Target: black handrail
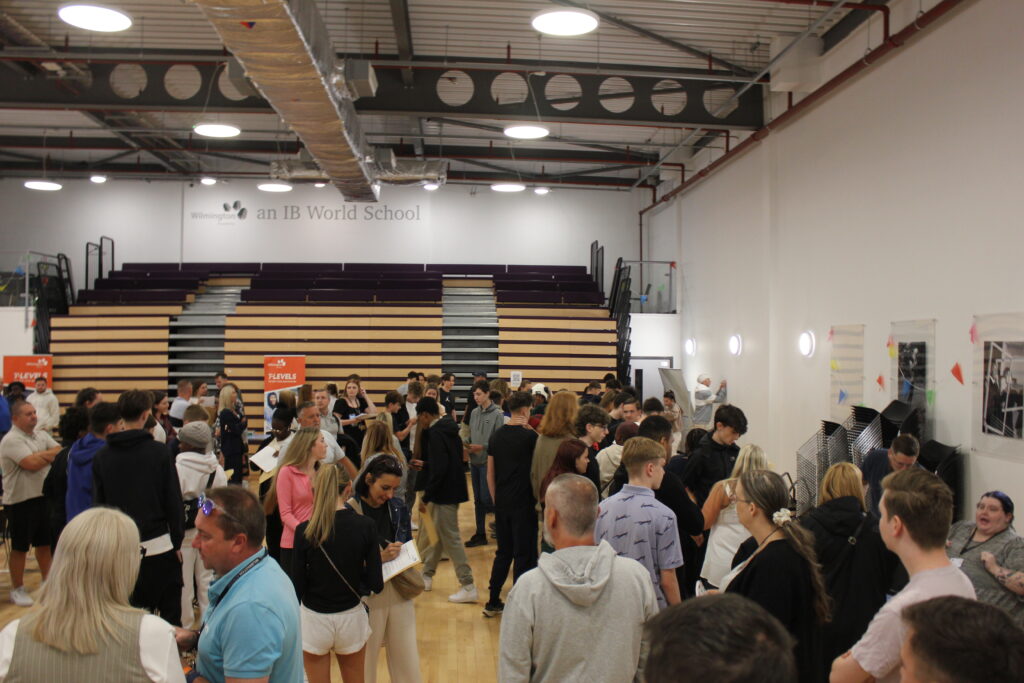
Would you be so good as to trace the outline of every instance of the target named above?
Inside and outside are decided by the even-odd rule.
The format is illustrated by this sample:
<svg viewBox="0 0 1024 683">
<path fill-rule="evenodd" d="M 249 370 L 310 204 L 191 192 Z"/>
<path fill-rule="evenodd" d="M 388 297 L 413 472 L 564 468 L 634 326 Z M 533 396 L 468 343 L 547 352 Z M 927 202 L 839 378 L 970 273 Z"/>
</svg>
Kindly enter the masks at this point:
<svg viewBox="0 0 1024 683">
<path fill-rule="evenodd" d="M 91 289 L 95 283 L 90 279 L 90 257 L 94 254 L 98 254 L 98 263 L 97 267 L 98 273 L 97 277 L 101 277 L 102 263 L 102 248 L 100 244 L 95 242 L 85 242 L 85 276 L 84 289 Z"/>
<path fill-rule="evenodd" d="M 110 237 L 101 235 L 99 241 L 100 251 L 99 255 L 100 261 L 99 260 L 100 270 L 99 277 L 105 277 L 105 273 L 103 271 L 103 245 L 105 240 L 110 244 L 110 267 L 108 271 L 116 269 L 116 264 L 115 253 L 116 245 L 114 239 Z"/>
</svg>

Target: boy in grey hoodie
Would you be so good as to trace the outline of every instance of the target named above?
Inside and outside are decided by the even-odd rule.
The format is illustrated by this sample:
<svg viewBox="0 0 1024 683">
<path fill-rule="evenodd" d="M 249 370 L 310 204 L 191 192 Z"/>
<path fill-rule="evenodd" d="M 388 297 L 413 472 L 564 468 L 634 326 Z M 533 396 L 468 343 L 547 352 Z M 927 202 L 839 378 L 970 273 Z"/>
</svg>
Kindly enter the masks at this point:
<svg viewBox="0 0 1024 683">
<path fill-rule="evenodd" d="M 486 381 L 479 381 L 474 385 L 473 397 L 478 407 L 470 416 L 470 439 L 466 447 L 469 454 L 471 477 L 474 501 L 476 529 L 474 535 L 465 543 L 465 547 L 474 547 L 487 544 L 484 524 L 487 513 L 494 510 L 486 479 L 488 451 L 487 446 L 492 435 L 504 425 L 504 413 L 495 400 L 502 400 L 500 393 L 491 391 Z"/>
<path fill-rule="evenodd" d="M 500 683 L 598 680 L 613 683 L 629 683 L 639 671 L 643 623 L 659 611 L 649 573 L 635 560 L 618 556 L 607 542 L 594 546 L 594 527 L 598 510 L 598 493 L 590 479 L 574 474 L 563 474 L 554 479 L 546 492 L 544 523 L 545 538 L 556 550 L 539 558 L 538 567 L 522 575 L 509 594 L 502 618 L 498 676 Z"/>
</svg>

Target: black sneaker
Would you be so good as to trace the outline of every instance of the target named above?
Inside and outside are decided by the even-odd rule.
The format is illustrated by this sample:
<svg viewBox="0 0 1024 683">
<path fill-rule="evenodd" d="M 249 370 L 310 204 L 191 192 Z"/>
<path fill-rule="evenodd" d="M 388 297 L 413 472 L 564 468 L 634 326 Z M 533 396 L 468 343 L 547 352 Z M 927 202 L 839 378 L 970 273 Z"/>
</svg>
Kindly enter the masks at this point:
<svg viewBox="0 0 1024 683">
<path fill-rule="evenodd" d="M 480 546 L 487 545 L 487 540 L 485 536 L 481 534 L 474 534 L 469 540 L 465 542 L 464 546 L 468 548 L 476 547 Z"/>
<path fill-rule="evenodd" d="M 483 610 L 483 615 L 486 617 L 491 618 L 502 615 L 505 604 L 499 600 L 497 603 L 489 601 L 485 606 Z"/>
</svg>

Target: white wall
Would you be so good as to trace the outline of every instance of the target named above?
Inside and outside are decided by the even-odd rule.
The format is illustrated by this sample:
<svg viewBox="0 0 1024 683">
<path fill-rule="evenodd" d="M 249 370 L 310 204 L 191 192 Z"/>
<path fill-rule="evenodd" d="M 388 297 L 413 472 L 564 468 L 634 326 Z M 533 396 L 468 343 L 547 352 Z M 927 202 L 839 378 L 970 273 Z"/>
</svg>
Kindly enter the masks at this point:
<svg viewBox="0 0 1024 683">
<path fill-rule="evenodd" d="M 589 265 L 589 244 L 597 238 L 606 249 L 606 281 L 610 283 L 615 260 L 620 255 L 633 259 L 638 257 L 637 212 L 647 195 L 637 192 L 557 190 L 542 198 L 531 193 L 504 195 L 482 188 L 473 193 L 468 186 L 451 185 L 431 194 L 418 188 L 387 187 L 379 204 L 346 204 L 334 188 L 298 187 L 286 195 L 258 192 L 255 181 L 234 181 L 210 187 L 173 182 L 111 181 L 99 187 L 87 181 L 67 181 L 63 190 L 54 194 L 24 189 L 18 179 L 0 180 L 0 223 L 5 249 L 33 249 L 50 253 L 63 251 L 71 257 L 78 287 L 84 275 L 84 244 L 104 234 L 116 239 L 118 264 L 128 261 L 267 261 L 310 261 L 559 264 Z M 243 220 L 232 207 L 236 200 L 247 213 Z M 323 212 L 350 212 L 326 217 Z"/>
<path fill-rule="evenodd" d="M 26 325 L 26 316 L 24 307 L 1 307 L 0 312 L 0 330 L 4 330 L 0 337 L 0 359 L 5 356 L 33 355 L 34 329 L 31 325 L 31 319 Z"/>
<path fill-rule="evenodd" d="M 680 235 L 683 335 L 698 339 L 698 354 L 687 362 L 688 383 L 701 371 L 730 380 L 730 399 L 745 410 L 752 426 L 746 440 L 764 445 L 781 469 L 794 469 L 796 449 L 829 413 L 828 329 L 832 324 L 865 323 L 865 402 L 876 409 L 886 406 L 891 394 L 877 390 L 873 378 L 890 370 L 885 345 L 892 320 L 936 319 L 936 439 L 951 444 L 970 445 L 973 350 L 968 333 L 974 314 L 1024 310 L 1019 276 L 1024 235 L 1019 201 L 1020 167 L 1024 144 L 1009 113 L 1024 108 L 1024 92 L 1006 85 L 1024 80 L 1024 50 L 1019 49 L 1019 28 L 1024 25 L 1024 2 L 972 2 L 790 126 L 773 134 L 751 152 L 721 170 L 661 213 L 676 216 L 669 232 Z M 1015 459 L 1004 460 L 972 452 L 968 459 L 969 497 L 996 486 L 1024 501 L 1024 443 Z M 803 359 L 796 352 L 797 334 L 806 328 L 816 332 L 820 348 L 812 359 Z M 744 336 L 744 355 L 732 359 L 725 349 L 726 338 L 736 331 Z M 956 361 L 965 368 L 967 386 L 958 385 L 949 372 Z M 669 243 L 669 235 L 651 236 L 650 243 Z"/>
</svg>

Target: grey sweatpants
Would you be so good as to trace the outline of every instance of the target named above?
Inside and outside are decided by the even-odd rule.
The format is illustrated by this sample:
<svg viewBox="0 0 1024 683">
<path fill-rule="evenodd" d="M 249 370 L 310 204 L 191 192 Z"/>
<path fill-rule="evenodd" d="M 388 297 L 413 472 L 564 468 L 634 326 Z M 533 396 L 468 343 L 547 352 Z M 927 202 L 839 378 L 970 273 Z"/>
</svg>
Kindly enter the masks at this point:
<svg viewBox="0 0 1024 683">
<path fill-rule="evenodd" d="M 461 585 L 472 585 L 474 581 L 458 526 L 458 504 L 435 504 L 428 504 L 428 512 L 433 520 L 437 530 L 439 542 L 429 547 L 426 551 L 424 558 L 424 575 L 430 577 L 434 575 L 442 553 L 447 553 L 455 569 L 456 575 Z"/>
</svg>

